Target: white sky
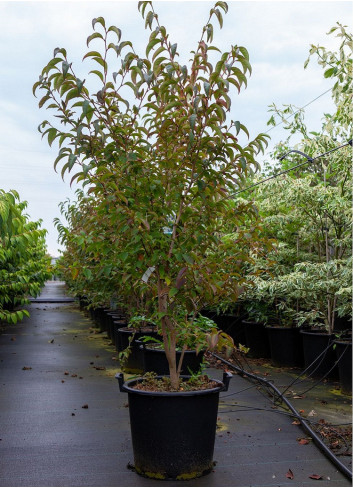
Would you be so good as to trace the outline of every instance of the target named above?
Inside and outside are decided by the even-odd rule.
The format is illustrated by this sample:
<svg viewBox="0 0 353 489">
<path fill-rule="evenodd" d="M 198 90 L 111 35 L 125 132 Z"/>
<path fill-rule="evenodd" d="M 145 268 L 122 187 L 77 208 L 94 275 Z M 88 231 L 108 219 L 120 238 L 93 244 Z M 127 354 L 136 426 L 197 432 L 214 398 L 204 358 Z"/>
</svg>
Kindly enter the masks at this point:
<svg viewBox="0 0 353 489">
<path fill-rule="evenodd" d="M 67 198 L 74 199 L 74 193 L 69 184 L 70 178 L 63 179 L 52 169 L 58 148 L 50 148 L 37 131 L 38 125 L 49 115 L 44 109 L 39 110 L 31 89 L 42 69 L 52 57 L 54 48 L 64 46 L 77 74 L 85 68 L 80 61 L 87 50 L 86 39 L 92 32 L 91 20 L 102 15 L 108 25 L 115 25 L 122 29 L 124 40 L 131 40 L 142 57 L 144 44 L 149 35 L 144 29 L 144 23 L 137 8 L 137 1 L 53 1 L 0 1 L 0 188 L 6 190 L 17 189 L 22 200 L 28 200 L 27 212 L 32 220 L 43 219 L 43 228 L 48 230 L 47 242 L 49 253 L 58 257 L 57 233 L 52 220 L 60 215 L 58 204 Z M 247 89 L 233 98 L 231 119 L 239 120 L 246 125 L 252 136 L 268 130 L 266 123 L 270 116 L 268 106 L 274 102 L 278 106 L 291 103 L 300 108 L 330 88 L 332 82 L 323 78 L 323 72 L 313 59 L 306 70 L 302 68 L 309 52 L 310 44 L 320 44 L 333 49 L 339 45 L 339 40 L 326 34 L 337 21 L 352 29 L 352 1 L 251 1 L 229 0 L 229 13 L 224 16 L 224 27 L 220 32 L 214 19 L 215 34 L 213 44 L 224 50 L 235 44 L 242 45 L 248 49 L 253 70 Z M 167 27 L 172 43 L 177 42 L 181 59 L 187 64 L 189 51 L 195 49 L 208 14 L 215 2 L 197 1 L 172 1 L 153 2 L 161 23 Z M 332 108 L 329 92 L 305 109 L 310 130 L 320 130 L 321 116 Z M 272 145 L 285 136 L 282 128 L 278 127 L 270 131 Z"/>
</svg>

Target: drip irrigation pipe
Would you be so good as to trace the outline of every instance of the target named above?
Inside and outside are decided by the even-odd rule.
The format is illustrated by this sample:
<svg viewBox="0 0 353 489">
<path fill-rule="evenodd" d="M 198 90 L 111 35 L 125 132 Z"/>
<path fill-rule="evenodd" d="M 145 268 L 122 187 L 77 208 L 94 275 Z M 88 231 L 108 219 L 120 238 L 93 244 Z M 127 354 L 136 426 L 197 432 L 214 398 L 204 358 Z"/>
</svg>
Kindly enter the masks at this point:
<svg viewBox="0 0 353 489">
<path fill-rule="evenodd" d="M 310 436 L 318 447 L 331 462 L 336 466 L 339 471 L 349 479 L 352 480 L 352 473 L 334 454 L 325 444 L 312 429 L 307 421 L 301 417 L 297 410 L 294 407 L 282 393 L 270 382 L 266 379 L 237 367 L 216 354 L 212 353 L 212 356 L 219 360 L 242 375 L 261 383 L 264 384 L 276 393 L 292 412 L 294 416 L 301 420 L 301 425 L 306 433 Z"/>
</svg>

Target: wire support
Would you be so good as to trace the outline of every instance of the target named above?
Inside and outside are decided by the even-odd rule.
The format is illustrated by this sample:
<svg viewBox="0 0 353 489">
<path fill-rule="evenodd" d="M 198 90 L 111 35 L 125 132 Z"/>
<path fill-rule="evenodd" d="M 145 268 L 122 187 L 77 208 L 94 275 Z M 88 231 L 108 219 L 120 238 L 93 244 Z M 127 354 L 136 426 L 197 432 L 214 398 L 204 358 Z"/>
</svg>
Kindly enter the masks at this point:
<svg viewBox="0 0 353 489">
<path fill-rule="evenodd" d="M 284 170 L 278 173 L 249 186 L 234 193 L 229 197 L 234 197 L 239 194 L 247 190 L 251 189 L 268 181 L 276 178 L 280 176 L 288 173 L 294 170 L 325 156 L 331 153 L 349 145 L 352 146 L 352 139 L 346 143 L 315 157 L 312 158 L 305 154 L 296 150 L 291 150 L 280 158 L 280 161 L 286 157 L 286 156 L 292 152 L 297 152 L 307 158 L 307 161 L 299 164 L 287 170 Z"/>
</svg>

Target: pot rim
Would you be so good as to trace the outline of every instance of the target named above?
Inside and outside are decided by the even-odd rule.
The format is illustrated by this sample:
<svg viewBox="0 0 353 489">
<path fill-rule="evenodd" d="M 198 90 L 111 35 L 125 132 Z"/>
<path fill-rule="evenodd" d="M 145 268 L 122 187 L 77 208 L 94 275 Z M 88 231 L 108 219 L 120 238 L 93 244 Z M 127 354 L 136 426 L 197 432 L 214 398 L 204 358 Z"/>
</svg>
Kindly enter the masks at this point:
<svg viewBox="0 0 353 489">
<path fill-rule="evenodd" d="M 156 342 L 156 348 L 148 346 L 154 344 L 152 343 L 144 343 L 140 340 L 135 340 L 139 343 L 141 343 L 142 344 L 138 347 L 141 349 L 147 350 L 152 352 L 165 353 L 165 349 L 159 345 L 158 344 L 158 348 Z M 192 350 L 185 350 L 184 354 L 192 354 L 196 353 L 197 356 L 198 354 L 195 349 L 190 349 Z M 176 349 L 176 353 L 181 353 L 181 350 Z M 205 350 L 202 350 L 198 353 L 200 354 L 205 352 Z"/>
<path fill-rule="evenodd" d="M 124 382 L 124 378 L 122 373 L 116 374 L 115 378 L 119 381 L 120 389 L 121 391 L 126 392 L 130 394 L 154 397 L 183 397 L 200 396 L 210 394 L 215 394 L 228 389 L 229 382 L 232 376 L 229 372 L 224 372 L 223 381 L 216 379 L 210 379 L 218 384 L 218 386 L 210 389 L 197 390 L 191 391 L 164 392 L 146 391 L 135 389 L 132 386 L 142 380 L 142 377 Z M 183 375 L 179 377 L 182 379 L 187 379 L 192 376 Z M 165 377 L 170 377 L 167 375 L 157 376 L 157 379 L 161 379 Z"/>
<path fill-rule="evenodd" d="M 132 333 L 145 332 L 140 330 L 144 329 L 142 328 L 133 328 L 129 327 L 125 326 L 127 327 L 118 328 L 118 331 Z M 151 327 L 146 327 L 147 330 L 148 328 L 151 332 L 155 332 L 157 331 L 155 328 Z"/>
<path fill-rule="evenodd" d="M 298 330 L 301 328 L 297 326 L 283 326 L 277 325 L 279 326 L 273 325 L 267 325 L 266 324 L 265 329 L 282 330 Z"/>
<path fill-rule="evenodd" d="M 315 336 L 319 336 L 319 335 L 333 338 L 335 336 L 334 333 L 331 334 L 326 331 L 322 330 L 300 330 L 300 334 L 303 334 Z"/>
</svg>

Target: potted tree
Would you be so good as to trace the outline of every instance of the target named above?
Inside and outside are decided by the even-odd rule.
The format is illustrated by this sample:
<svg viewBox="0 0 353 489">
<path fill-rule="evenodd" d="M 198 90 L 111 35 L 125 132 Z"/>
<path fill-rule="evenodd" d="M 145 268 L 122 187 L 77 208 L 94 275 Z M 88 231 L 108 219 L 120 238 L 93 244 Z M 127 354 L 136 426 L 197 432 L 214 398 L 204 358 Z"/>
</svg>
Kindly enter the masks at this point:
<svg viewBox="0 0 353 489">
<path fill-rule="evenodd" d="M 236 301 L 242 284 L 249 279 L 241 273 L 242 265 L 253 248 L 263 247 L 256 224 L 230 241 L 223 240 L 223 225 L 238 227 L 246 215 L 256 217 L 256 210 L 252 204 L 230 205 L 229 196 L 240 185 L 243 177 L 257 168 L 256 156 L 266 142 L 266 136 L 261 134 L 243 147 L 238 143 L 241 133 L 248 135 L 246 127 L 238 121 L 228 121 L 232 87 L 240 92 L 251 72 L 248 52 L 244 47 L 235 46 L 223 53 L 213 45 L 212 17 L 223 23 L 222 12 L 228 11 L 226 2 L 217 2 L 211 12 L 188 66 L 178 62 L 178 45 L 171 42 L 164 26 L 160 24 L 151 2 L 138 2 L 147 28 L 151 30 L 145 53 L 139 55 L 128 40 L 122 41 L 120 28 L 107 25 L 101 16 L 92 21 L 94 32 L 87 38 L 87 44 L 96 43 L 96 47 L 83 56 L 97 66 L 90 72 L 97 82 L 95 94 L 89 90 L 89 82 L 78 78 L 63 48 L 55 49 L 53 58 L 44 68 L 34 90 L 45 91 L 38 105 L 52 107 L 63 126 L 45 120 L 39 127 L 50 143 L 59 141 L 60 150 L 54 166 L 63 161 L 62 174 L 78 169 L 71 179 L 83 183 L 95 202 L 96 222 L 106 221 L 102 248 L 107 241 L 114 242 L 114 265 L 123 284 L 138 297 L 148 296 L 148 309 L 161 334 L 170 376 L 125 382 L 119 374 L 120 389 L 128 392 L 132 434 L 136 470 L 143 475 L 159 478 L 186 479 L 199 476 L 211 470 L 219 392 L 228 386 L 224 383 L 198 376 L 181 378 L 181 361 L 176 362 L 176 346 L 181 344 L 184 352 L 188 347 L 184 339 L 192 332 L 197 336 L 197 313 L 206 305 L 226 297 Z M 218 331 L 207 336 L 208 348 L 216 348 L 222 338 Z M 112 55 L 114 67 L 121 65 L 112 73 L 108 68 Z M 230 352 L 233 346 L 230 339 L 227 348 Z M 140 417 L 141 410 L 149 416 Z"/>
</svg>

